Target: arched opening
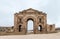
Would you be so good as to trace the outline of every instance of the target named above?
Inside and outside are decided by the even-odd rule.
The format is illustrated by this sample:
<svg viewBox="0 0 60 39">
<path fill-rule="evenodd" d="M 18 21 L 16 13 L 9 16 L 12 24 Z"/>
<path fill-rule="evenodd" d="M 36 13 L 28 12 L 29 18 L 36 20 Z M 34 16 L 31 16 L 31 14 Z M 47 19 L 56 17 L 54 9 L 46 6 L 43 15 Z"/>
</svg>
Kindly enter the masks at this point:
<svg viewBox="0 0 60 39">
<path fill-rule="evenodd" d="M 27 33 L 32 33 L 33 31 L 33 20 L 28 20 L 27 23 Z"/>
<path fill-rule="evenodd" d="M 42 31 L 42 26 L 40 24 L 38 27 L 39 32 L 40 31 Z"/>
<path fill-rule="evenodd" d="M 19 32 L 21 32 L 21 25 L 19 25 Z"/>
</svg>

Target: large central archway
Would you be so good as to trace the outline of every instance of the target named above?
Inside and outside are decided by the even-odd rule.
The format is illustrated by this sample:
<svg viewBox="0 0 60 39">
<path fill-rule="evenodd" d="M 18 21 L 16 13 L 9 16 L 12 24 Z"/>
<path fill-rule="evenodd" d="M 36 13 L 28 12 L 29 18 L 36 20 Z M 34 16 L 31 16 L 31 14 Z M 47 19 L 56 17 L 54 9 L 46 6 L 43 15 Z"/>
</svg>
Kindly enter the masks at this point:
<svg viewBox="0 0 60 39">
<path fill-rule="evenodd" d="M 34 23 L 32 19 L 29 20 L 28 18 L 27 25 L 27 33 L 33 33 L 33 32 L 34 26 L 33 28 L 34 24 Z"/>
<path fill-rule="evenodd" d="M 26 29 L 25 33 L 27 34 L 28 32 L 27 28 L 28 29 L 27 27 L 30 27 L 28 26 L 27 25 L 30 19 L 33 23 L 33 26 L 29 26 L 32 27 L 33 31 L 32 29 L 33 33 L 35 33 L 35 29 L 36 23 L 36 18 L 33 16 L 29 16 L 25 18 L 24 17 L 24 21 L 25 31 Z"/>
</svg>

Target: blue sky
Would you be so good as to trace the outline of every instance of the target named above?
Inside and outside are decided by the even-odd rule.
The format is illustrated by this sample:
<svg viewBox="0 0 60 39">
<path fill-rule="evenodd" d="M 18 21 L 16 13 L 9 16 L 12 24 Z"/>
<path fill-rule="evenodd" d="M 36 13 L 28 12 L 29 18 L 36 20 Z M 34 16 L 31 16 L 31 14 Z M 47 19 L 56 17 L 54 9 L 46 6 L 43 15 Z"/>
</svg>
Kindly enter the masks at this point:
<svg viewBox="0 0 60 39">
<path fill-rule="evenodd" d="M 26 1 L 22 0 L 0 0 L 0 26 L 13 26 L 14 24 L 14 13 L 21 11 L 25 9 L 31 8 L 36 9 L 40 11 L 46 12 L 47 14 L 47 23 L 50 24 L 56 24 L 56 27 L 60 27 L 60 0 L 24 0 Z"/>
</svg>

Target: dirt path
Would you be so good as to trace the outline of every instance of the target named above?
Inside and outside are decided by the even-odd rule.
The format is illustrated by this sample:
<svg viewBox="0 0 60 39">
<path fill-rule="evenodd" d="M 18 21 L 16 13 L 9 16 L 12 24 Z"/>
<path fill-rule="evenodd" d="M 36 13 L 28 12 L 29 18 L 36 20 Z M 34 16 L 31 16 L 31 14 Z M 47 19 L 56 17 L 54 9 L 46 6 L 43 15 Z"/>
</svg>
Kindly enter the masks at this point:
<svg viewBox="0 0 60 39">
<path fill-rule="evenodd" d="M 0 36 L 0 39 L 60 39 L 60 31 L 59 33 L 47 34 L 35 34 L 23 35 L 10 35 L 4 36 Z"/>
</svg>

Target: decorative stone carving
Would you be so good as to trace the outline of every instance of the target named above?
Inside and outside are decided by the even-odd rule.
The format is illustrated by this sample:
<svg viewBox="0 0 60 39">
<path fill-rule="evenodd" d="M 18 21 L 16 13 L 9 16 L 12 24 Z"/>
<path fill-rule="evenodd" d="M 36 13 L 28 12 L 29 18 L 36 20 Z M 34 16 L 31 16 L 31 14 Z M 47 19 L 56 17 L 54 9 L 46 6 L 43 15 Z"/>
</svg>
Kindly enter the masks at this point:
<svg viewBox="0 0 60 39">
<path fill-rule="evenodd" d="M 17 14 L 16 17 L 15 14 L 14 15 L 15 16 L 14 18 L 14 31 L 17 32 L 25 34 L 27 34 L 27 24 L 28 20 L 32 20 L 34 22 L 33 27 L 34 28 L 33 33 L 35 34 L 42 33 L 46 33 L 49 28 L 47 28 L 48 24 L 47 26 L 47 14 L 41 11 L 35 10 L 31 8 L 30 9 L 24 10 L 18 13 L 15 13 Z M 39 26 L 41 30 L 38 30 L 38 28 Z M 21 24 L 22 21 L 23 24 Z M 19 21 L 18 20 L 19 18 Z M 18 24 L 19 23 L 19 26 Z M 21 26 L 20 27 L 20 25 L 21 25 Z M 53 26 L 53 25 L 52 24 L 52 26 Z M 18 29 L 17 30 L 17 28 L 18 28 Z M 22 30 L 22 31 L 21 32 L 21 30 Z"/>
</svg>

